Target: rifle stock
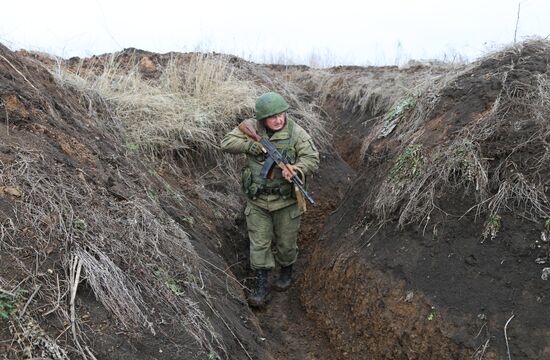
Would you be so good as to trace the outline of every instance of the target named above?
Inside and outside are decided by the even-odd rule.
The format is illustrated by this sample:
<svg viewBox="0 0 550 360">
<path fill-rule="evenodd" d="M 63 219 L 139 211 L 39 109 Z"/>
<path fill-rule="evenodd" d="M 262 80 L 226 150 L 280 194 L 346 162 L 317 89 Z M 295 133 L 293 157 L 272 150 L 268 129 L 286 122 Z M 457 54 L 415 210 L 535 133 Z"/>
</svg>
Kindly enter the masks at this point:
<svg viewBox="0 0 550 360">
<path fill-rule="evenodd" d="M 255 141 L 260 142 L 261 138 L 261 137 L 256 131 L 253 126 L 244 122 L 243 122 L 239 124 L 238 128 L 246 135 L 251 138 Z"/>
</svg>

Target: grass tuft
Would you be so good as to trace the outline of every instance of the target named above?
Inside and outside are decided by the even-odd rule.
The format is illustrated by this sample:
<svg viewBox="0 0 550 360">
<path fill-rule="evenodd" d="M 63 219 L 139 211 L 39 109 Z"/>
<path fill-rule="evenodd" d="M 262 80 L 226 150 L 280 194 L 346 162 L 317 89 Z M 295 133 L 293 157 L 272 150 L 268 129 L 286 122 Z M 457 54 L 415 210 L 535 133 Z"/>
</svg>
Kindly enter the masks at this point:
<svg viewBox="0 0 550 360">
<path fill-rule="evenodd" d="M 410 181 L 420 175 L 423 171 L 425 159 L 422 153 L 423 144 L 409 144 L 398 158 L 391 170 L 390 169 L 389 180 L 398 183 L 404 181 Z"/>
<path fill-rule="evenodd" d="M 63 69 L 58 72 L 58 77 L 85 92 L 95 92 L 112 104 L 115 116 L 123 122 L 128 131 L 127 145 L 130 150 L 139 147 L 146 152 L 157 154 L 176 152 L 189 159 L 198 153 L 214 155 L 218 147 L 218 138 L 220 134 L 232 128 L 235 124 L 235 119 L 251 117 L 255 99 L 260 90 L 252 81 L 240 78 L 226 56 L 216 56 L 208 54 L 192 54 L 188 60 L 173 56 L 159 69 L 160 75 L 156 78 L 147 78 L 140 69 L 140 62 L 135 56 L 128 59 L 113 54 L 102 64 L 82 64 L 72 72 Z M 102 68 L 101 72 L 97 74 L 98 68 Z"/>
<path fill-rule="evenodd" d="M 458 191 L 461 187 L 475 204 L 465 213 L 476 210 L 476 217 L 482 216 L 486 219 L 482 236 L 494 238 L 499 230 L 502 217 L 507 212 L 537 223 L 550 217 L 550 205 L 543 179 L 550 173 L 548 166 L 550 158 L 550 116 L 547 109 L 550 104 L 550 67 L 544 59 L 550 50 L 550 43 L 546 41 L 532 41 L 499 52 L 466 67 L 451 76 L 439 79 L 419 92 L 415 106 L 408 111 L 403 111 L 407 106 L 394 107 L 385 118 L 376 119 L 382 128 L 383 122 L 399 113 L 403 114 L 398 130 L 392 133 L 401 143 L 409 144 L 402 149 L 392 168 L 388 171 L 386 181 L 375 191 L 374 198 L 366 201 L 364 206 L 369 207 L 382 222 L 398 214 L 400 227 L 413 223 L 427 224 L 434 210 L 449 215 L 438 200 L 451 191 Z M 453 92 L 461 81 L 465 81 L 474 76 L 482 76 L 486 79 L 499 78 L 501 89 L 490 108 L 479 113 L 471 115 L 470 119 L 456 129 L 446 122 L 445 115 L 434 116 L 433 111 L 446 93 Z M 445 135 L 434 139 L 424 135 L 429 124 Z M 547 68 L 538 71 L 528 71 L 522 67 L 529 63 L 542 64 Z M 492 69 L 489 74 L 479 75 L 488 69 Z M 374 141 L 373 136 L 365 141 Z M 524 150 L 529 156 L 521 155 Z M 457 218 L 466 214 L 456 214 Z"/>
</svg>

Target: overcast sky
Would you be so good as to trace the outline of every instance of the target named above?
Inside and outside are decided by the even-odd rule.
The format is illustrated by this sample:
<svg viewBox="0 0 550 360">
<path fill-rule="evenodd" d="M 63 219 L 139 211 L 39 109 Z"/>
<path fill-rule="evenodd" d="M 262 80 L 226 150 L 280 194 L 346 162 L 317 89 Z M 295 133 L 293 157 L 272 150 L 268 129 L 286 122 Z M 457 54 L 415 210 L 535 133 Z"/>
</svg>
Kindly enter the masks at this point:
<svg viewBox="0 0 550 360">
<path fill-rule="evenodd" d="M 71 1 L 67 0 L 15 1 L 3 1 L 0 13 L 0 42 L 12 49 L 26 48 L 64 57 L 83 56 L 112 52 L 131 47 L 162 53 L 172 51 L 180 52 L 198 50 L 230 53 L 260 62 L 279 61 L 308 63 L 314 54 L 318 62 L 330 65 L 342 63 L 364 65 L 402 64 L 410 59 L 452 59 L 459 56 L 472 60 L 502 45 L 513 43 L 519 2 L 521 6 L 517 35 L 517 41 L 533 36 L 546 37 L 550 34 L 550 0 L 388 0 L 366 1 L 337 0 L 327 1 L 273 0 L 269 1 L 235 0 L 197 0 L 193 1 L 143 0 L 123 1 L 111 0 Z"/>
</svg>

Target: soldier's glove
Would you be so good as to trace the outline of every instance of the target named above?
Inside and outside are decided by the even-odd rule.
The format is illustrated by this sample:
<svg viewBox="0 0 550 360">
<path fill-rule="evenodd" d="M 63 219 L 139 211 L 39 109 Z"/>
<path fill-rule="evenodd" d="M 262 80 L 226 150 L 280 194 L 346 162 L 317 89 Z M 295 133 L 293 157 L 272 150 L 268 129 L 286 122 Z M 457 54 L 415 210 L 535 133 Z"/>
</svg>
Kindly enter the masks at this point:
<svg viewBox="0 0 550 360">
<path fill-rule="evenodd" d="M 257 156 L 258 155 L 263 154 L 262 145 L 258 142 L 251 141 L 249 146 L 247 150 L 247 153 L 253 156 Z"/>
</svg>

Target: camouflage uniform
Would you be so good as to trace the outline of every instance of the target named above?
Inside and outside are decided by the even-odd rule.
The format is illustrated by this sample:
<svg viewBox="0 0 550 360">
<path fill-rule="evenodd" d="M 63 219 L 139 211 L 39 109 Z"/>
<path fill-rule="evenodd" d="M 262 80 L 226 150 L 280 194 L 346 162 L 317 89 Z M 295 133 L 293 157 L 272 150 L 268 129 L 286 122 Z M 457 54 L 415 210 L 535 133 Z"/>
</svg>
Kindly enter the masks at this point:
<svg viewBox="0 0 550 360">
<path fill-rule="evenodd" d="M 244 134 L 237 127 L 225 136 L 221 144 L 222 150 L 234 154 L 247 153 L 247 162 L 242 171 L 242 189 L 247 196 L 248 200 L 245 212 L 250 242 L 250 250 L 251 268 L 256 269 L 271 269 L 275 267 L 275 261 L 284 267 L 291 265 L 295 262 L 298 254 L 297 241 L 301 212 L 297 205 L 296 198 L 293 185 L 284 179 L 281 169 L 275 168 L 274 179 L 263 179 L 260 174 L 266 155 L 252 155 L 247 152 L 251 144 L 251 140 Z M 245 121 L 254 126 L 258 133 L 263 137 L 268 137 L 281 153 L 287 157 L 291 163 L 305 175 L 311 174 L 318 169 L 319 155 L 311 138 L 304 129 L 288 116 L 284 128 L 276 132 L 268 132 L 261 120 L 250 119 Z M 272 253 L 272 242 L 275 248 Z"/>
</svg>

